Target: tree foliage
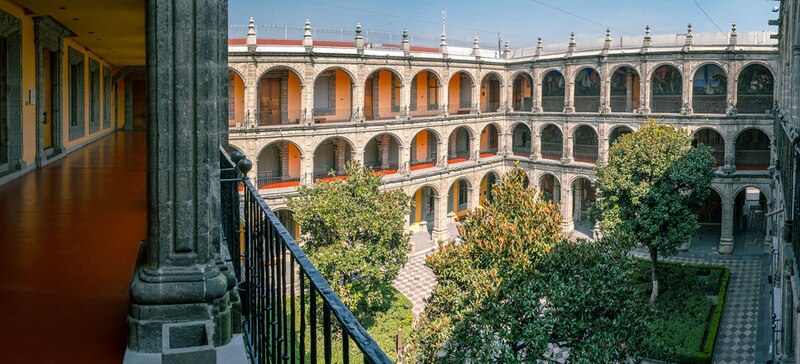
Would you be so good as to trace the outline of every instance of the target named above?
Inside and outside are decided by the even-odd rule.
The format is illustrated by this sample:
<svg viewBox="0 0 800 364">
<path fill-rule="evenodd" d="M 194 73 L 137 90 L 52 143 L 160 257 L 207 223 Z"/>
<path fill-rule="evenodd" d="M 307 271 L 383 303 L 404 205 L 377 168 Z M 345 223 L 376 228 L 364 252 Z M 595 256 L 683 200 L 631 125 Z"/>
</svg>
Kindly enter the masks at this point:
<svg viewBox="0 0 800 364">
<path fill-rule="evenodd" d="M 391 284 L 407 260 L 411 248 L 408 237 L 404 231 L 404 224 L 410 205 L 410 199 L 400 190 L 381 191 L 381 177 L 362 167 L 356 162 L 350 162 L 346 167 L 348 178 L 318 183 L 310 187 L 300 187 L 298 196 L 289 199 L 289 205 L 302 232 L 301 242 L 310 259 L 343 301 L 359 319 L 366 314 L 386 308 L 391 300 Z"/>
<path fill-rule="evenodd" d="M 691 239 L 699 226 L 692 208 L 702 203 L 710 191 L 709 186 L 714 175 L 715 163 L 708 146 L 691 147 L 692 139 L 686 132 L 671 125 L 661 124 L 652 119 L 647 119 L 638 131 L 621 136 L 610 150 L 607 164 L 599 163 L 595 169 L 598 198 L 593 211 L 594 218 L 601 221 L 601 233 L 612 240 L 626 244 L 631 248 L 638 244 L 646 245 L 650 251 L 653 267 L 653 287 L 651 301 L 656 299 L 658 292 L 656 265 L 658 253 L 669 255 L 674 254 L 679 246 Z"/>
<path fill-rule="evenodd" d="M 621 362 L 643 343 L 651 309 L 638 297 L 632 278 L 633 262 L 624 250 L 608 245 L 569 241 L 562 233 L 558 209 L 534 190 L 523 187 L 524 171 L 516 170 L 505 175 L 493 189 L 493 200 L 470 212 L 459 230 L 462 242 L 440 247 L 427 261 L 438 281 L 412 336 L 420 362 L 532 362 L 545 356 L 549 342 L 569 347 L 571 362 Z"/>
</svg>

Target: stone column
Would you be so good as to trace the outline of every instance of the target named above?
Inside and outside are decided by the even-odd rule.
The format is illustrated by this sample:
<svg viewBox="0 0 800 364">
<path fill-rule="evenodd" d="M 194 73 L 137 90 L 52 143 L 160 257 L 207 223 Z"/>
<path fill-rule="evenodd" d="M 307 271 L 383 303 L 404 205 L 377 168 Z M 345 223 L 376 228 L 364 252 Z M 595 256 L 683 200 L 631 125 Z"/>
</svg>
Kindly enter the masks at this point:
<svg viewBox="0 0 800 364">
<path fill-rule="evenodd" d="M 728 76 L 727 93 L 727 106 L 726 113 L 731 114 L 736 114 L 737 110 L 736 109 L 738 94 L 738 84 L 739 62 L 731 62 L 730 65 L 727 76 Z"/>
<path fill-rule="evenodd" d="M 313 184 L 313 163 L 314 155 L 312 154 L 310 155 L 305 155 L 301 156 L 301 167 L 302 175 L 300 176 L 302 184 L 309 185 Z"/>
<path fill-rule="evenodd" d="M 567 65 L 564 72 L 563 76 L 565 80 L 564 110 L 562 111 L 565 113 L 575 113 L 574 102 L 574 85 L 575 81 L 573 73 L 573 66 Z"/>
<path fill-rule="evenodd" d="M 379 140 L 378 139 L 379 147 L 380 159 L 381 167 L 386 170 L 389 166 L 389 158 L 390 136 L 387 134 L 383 134 Z"/>
<path fill-rule="evenodd" d="M 582 221 L 581 206 L 582 208 L 582 198 L 583 188 L 582 183 L 578 182 L 581 180 L 576 180 L 575 186 L 573 189 L 573 220 L 579 223 Z"/>
<path fill-rule="evenodd" d="M 626 67 L 626 111 L 632 111 L 632 100 L 633 94 L 632 96 L 633 84 L 633 77 L 634 73 L 631 67 Z M 640 109 L 641 107 L 641 96 L 640 99 Z M 641 77 L 640 82 L 641 84 Z"/>
<path fill-rule="evenodd" d="M 535 113 L 542 113 L 542 106 L 541 108 L 542 101 L 541 94 L 542 88 L 542 84 L 541 80 L 540 71 L 538 68 L 533 68 L 533 84 L 531 85 L 532 89 L 533 97 L 533 102 L 532 111 Z"/>
<path fill-rule="evenodd" d="M 568 164 L 572 162 L 573 157 L 572 150 L 572 146 L 573 140 L 571 128 L 569 128 L 569 124 L 565 122 L 562 137 L 562 158 L 561 162 L 564 164 Z"/>
<path fill-rule="evenodd" d="M 288 178 L 289 174 L 289 145 L 286 141 L 279 144 L 279 152 L 281 165 L 280 178 L 284 179 Z"/>
<path fill-rule="evenodd" d="M 531 149 L 530 160 L 536 160 L 541 159 L 541 152 L 540 145 L 541 137 L 539 125 L 535 123 L 530 124 L 531 132 Z"/>
<path fill-rule="evenodd" d="M 691 115 L 693 112 L 693 108 L 692 104 L 693 102 L 693 74 L 691 74 L 691 62 L 684 60 L 682 70 L 683 75 L 682 84 L 682 113 L 686 115 Z"/>
<path fill-rule="evenodd" d="M 364 122 L 366 113 L 364 112 L 365 98 L 365 83 L 358 83 L 354 81 L 352 89 L 351 106 L 351 121 L 358 122 Z M 373 110 L 373 115 L 378 116 L 377 110 Z M 375 79 L 375 83 L 377 83 L 377 76 Z M 377 104 L 376 100 L 373 105 Z M 373 91 L 373 95 L 375 95 L 375 91 Z"/>
<path fill-rule="evenodd" d="M 448 147 L 446 155 L 448 159 L 450 155 L 455 154 L 457 147 L 457 133 L 453 132 L 452 132 L 450 136 L 448 138 Z"/>
<path fill-rule="evenodd" d="M 601 103 L 599 113 L 610 113 L 611 111 L 610 103 L 611 97 L 611 68 L 608 63 L 604 63 L 602 68 L 604 76 L 601 83 Z"/>
<path fill-rule="evenodd" d="M 643 62 L 641 68 L 641 73 L 640 80 L 641 84 L 640 91 L 640 114 L 650 114 L 650 93 L 651 81 L 649 75 L 649 66 L 647 62 Z"/>
<path fill-rule="evenodd" d="M 721 211 L 722 215 L 721 220 L 721 234 L 718 251 L 721 254 L 732 254 L 734 249 L 733 231 L 734 223 L 734 201 L 730 199 L 726 199 L 722 201 Z"/>
<path fill-rule="evenodd" d="M 305 76 L 305 85 L 301 91 L 302 105 L 303 111 L 300 124 L 309 125 L 313 124 L 314 97 L 315 75 L 312 67 L 308 67 Z"/>
<path fill-rule="evenodd" d="M 227 1 L 169 0 L 147 0 L 146 5 L 146 41 L 148 118 L 147 169 L 148 217 L 147 238 L 142 259 L 134 274 L 130 289 L 130 309 L 128 317 L 128 350 L 133 353 L 162 353 L 165 343 L 171 347 L 185 347 L 185 352 L 172 359 L 211 362 L 216 362 L 215 348 L 229 343 L 238 323 L 232 322 L 230 281 L 221 271 L 219 217 L 220 213 L 219 156 L 221 112 L 219 100 L 227 97 L 227 52 L 225 46 L 227 30 Z M 206 336 L 210 346 L 198 346 L 192 338 Z"/>
<path fill-rule="evenodd" d="M 449 152 L 448 144 L 440 140 L 437 140 L 437 150 L 436 163 L 437 167 L 442 168 L 447 168 L 448 150 Z"/>
<path fill-rule="evenodd" d="M 435 199 L 434 225 L 431 237 L 433 241 L 443 240 L 448 240 L 449 236 L 447 225 L 447 206 L 449 200 L 446 195 L 444 197 L 440 196 L 436 196 Z"/>
<path fill-rule="evenodd" d="M 562 216 L 562 227 L 564 232 L 568 233 L 574 230 L 573 211 L 571 186 L 567 183 L 563 182 L 566 176 L 562 176 L 561 190 L 560 191 L 561 203 L 560 208 Z"/>
<path fill-rule="evenodd" d="M 724 141 L 724 163 L 723 170 L 726 174 L 730 174 L 734 173 L 736 169 L 735 162 L 735 142 L 733 134 L 728 134 Z"/>
<path fill-rule="evenodd" d="M 334 151 L 335 155 L 335 169 L 337 175 L 344 175 L 345 171 L 346 156 L 347 146 L 346 142 L 342 139 L 336 139 L 335 147 Z"/>
</svg>

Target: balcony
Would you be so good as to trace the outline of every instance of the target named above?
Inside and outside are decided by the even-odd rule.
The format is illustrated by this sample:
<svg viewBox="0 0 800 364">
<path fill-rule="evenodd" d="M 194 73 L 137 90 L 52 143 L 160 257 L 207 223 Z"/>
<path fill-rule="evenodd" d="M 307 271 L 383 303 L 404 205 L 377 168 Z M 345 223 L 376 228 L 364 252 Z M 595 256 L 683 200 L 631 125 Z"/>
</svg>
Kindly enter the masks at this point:
<svg viewBox="0 0 800 364">
<path fill-rule="evenodd" d="M 448 164 L 453 164 L 463 162 L 468 160 L 470 156 L 470 152 L 465 150 L 466 151 L 456 151 L 448 155 Z"/>
<path fill-rule="evenodd" d="M 390 363 L 390 360 L 342 302 L 258 193 L 256 187 L 240 173 L 242 155 L 235 156 L 236 163 L 221 149 L 220 170 L 221 180 L 221 226 L 223 241 L 223 256 L 227 252 L 227 258 L 239 288 L 241 300 L 241 313 L 244 341 L 253 362 L 259 363 L 332 361 L 334 357 L 345 363 L 353 362 Z M 242 186 L 244 191 L 243 196 L 238 192 Z"/>
<path fill-rule="evenodd" d="M 440 112 L 438 104 L 433 104 L 423 105 L 411 104 L 409 106 L 409 110 L 412 117 L 423 117 L 427 116 L 430 117 L 434 116 L 438 116 Z"/>
<path fill-rule="evenodd" d="M 546 142 L 542 141 L 541 154 L 542 158 L 546 159 L 555 160 L 561 160 L 563 153 L 563 147 L 562 143 Z"/>
<path fill-rule="evenodd" d="M 365 108 L 365 120 L 369 121 L 376 120 L 390 120 L 397 119 L 400 115 L 400 106 L 390 106 L 392 107 L 369 108 Z"/>
<path fill-rule="evenodd" d="M 279 110 L 264 110 L 258 112 L 258 126 L 286 125 L 287 124 L 299 124 L 302 117 L 302 110 L 289 110 L 285 111 Z"/>
<path fill-rule="evenodd" d="M 333 109 L 314 109 L 313 114 L 313 119 L 315 123 L 328 123 L 345 122 L 349 122 L 352 115 L 351 110 Z"/>
<path fill-rule="evenodd" d="M 744 114 L 770 114 L 773 107 L 773 95 L 739 95 L 737 102 L 737 113 Z"/>
<path fill-rule="evenodd" d="M 564 96 L 542 96 L 542 110 L 545 112 L 563 112 L 564 108 Z"/>
<path fill-rule="evenodd" d="M 412 159 L 410 162 L 410 170 L 414 171 L 423 169 L 432 168 L 436 166 L 436 155 L 435 154 L 428 156 L 428 159 L 420 160 Z"/>
<path fill-rule="evenodd" d="M 727 100 L 725 95 L 719 96 L 711 96 L 693 95 L 692 105 L 693 113 L 698 114 L 725 114 L 727 107 Z"/>
<path fill-rule="evenodd" d="M 258 172 L 256 179 L 256 184 L 259 190 L 270 189 L 275 189 L 292 188 L 297 187 L 300 183 L 300 178 L 298 177 L 282 176 L 279 171 L 271 171 L 267 172 Z"/>
<path fill-rule="evenodd" d="M 599 112 L 600 105 L 600 101 L 599 96 L 574 96 L 574 102 L 575 112 L 580 112 L 595 113 Z"/>
<path fill-rule="evenodd" d="M 654 113 L 680 113 L 682 106 L 682 98 L 679 94 L 675 96 L 653 96 L 651 104 L 651 111 Z"/>
</svg>

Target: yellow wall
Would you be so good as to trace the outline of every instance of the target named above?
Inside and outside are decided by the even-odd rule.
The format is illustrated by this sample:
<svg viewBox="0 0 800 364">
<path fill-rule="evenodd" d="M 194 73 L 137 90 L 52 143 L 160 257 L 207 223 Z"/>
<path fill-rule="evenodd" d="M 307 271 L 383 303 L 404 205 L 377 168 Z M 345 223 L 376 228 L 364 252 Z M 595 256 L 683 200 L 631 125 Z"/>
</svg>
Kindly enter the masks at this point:
<svg viewBox="0 0 800 364">
<path fill-rule="evenodd" d="M 487 197 L 488 188 L 488 182 L 487 178 L 483 178 L 480 183 L 479 192 L 480 190 L 480 199 L 479 203 L 482 204 L 486 201 Z"/>
<path fill-rule="evenodd" d="M 289 147 L 288 150 L 289 154 L 288 159 L 288 173 L 289 177 L 294 178 L 300 178 L 301 170 L 301 157 L 299 149 L 293 144 L 289 143 Z"/>
<path fill-rule="evenodd" d="M 419 132 L 416 136 L 415 147 L 416 145 L 416 160 L 420 161 L 425 160 L 427 156 L 428 144 L 428 130 L 424 130 Z"/>
<path fill-rule="evenodd" d="M 448 97 L 449 111 L 455 111 L 459 109 L 460 97 L 460 75 L 461 74 L 457 73 L 452 76 L 449 84 Z"/>
<path fill-rule="evenodd" d="M 62 99 L 62 122 L 61 120 L 63 144 L 66 149 L 85 142 L 108 131 L 113 129 L 113 122 L 110 128 L 104 128 L 103 123 L 103 105 L 104 101 L 103 82 L 102 71 L 103 67 L 112 68 L 111 64 L 103 60 L 94 53 L 88 50 L 82 45 L 73 39 L 65 37 L 62 55 Z M 84 54 L 84 136 L 71 141 L 69 139 L 69 71 L 69 47 Z M 90 59 L 96 60 L 100 66 L 99 100 L 100 104 L 100 129 L 94 133 L 90 133 L 89 125 L 91 112 L 90 85 L 90 69 L 89 67 Z"/>
<path fill-rule="evenodd" d="M 299 77 L 293 72 L 289 71 L 288 82 L 288 94 L 287 107 L 290 119 L 290 121 L 294 121 L 294 118 L 299 118 L 302 113 L 300 111 L 302 107 L 301 104 L 301 83 Z M 337 98 L 338 96 L 338 89 L 337 91 Z"/>
<path fill-rule="evenodd" d="M 347 110 L 351 110 L 352 87 L 352 83 L 350 79 L 348 74 L 343 71 L 336 69 L 336 111 L 341 112 Z"/>
<path fill-rule="evenodd" d="M 415 202 L 415 219 L 416 220 L 411 223 L 418 223 L 421 221 L 422 203 L 422 189 L 419 189 L 415 194 L 414 198 Z"/>
<path fill-rule="evenodd" d="M 245 114 L 244 84 L 241 78 L 235 72 L 231 72 L 233 75 L 233 88 L 234 86 L 233 95 L 234 99 L 228 101 L 233 105 L 234 111 L 234 120 L 229 120 L 229 123 L 243 122 Z"/>
</svg>

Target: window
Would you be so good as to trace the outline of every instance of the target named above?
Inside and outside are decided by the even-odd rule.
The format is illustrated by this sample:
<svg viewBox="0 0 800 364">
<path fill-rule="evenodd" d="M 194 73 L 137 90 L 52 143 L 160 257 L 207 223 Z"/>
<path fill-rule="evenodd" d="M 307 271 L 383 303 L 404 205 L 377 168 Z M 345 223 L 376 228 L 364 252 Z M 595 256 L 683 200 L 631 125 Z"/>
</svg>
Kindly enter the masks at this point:
<svg viewBox="0 0 800 364">
<path fill-rule="evenodd" d="M 462 207 L 462 205 L 466 205 L 468 201 L 468 190 L 466 182 L 462 180 L 458 181 L 458 202 L 459 210 L 461 210 L 467 206 Z"/>
<path fill-rule="evenodd" d="M 100 69 L 99 64 L 96 60 L 90 59 L 89 63 L 90 71 L 89 79 L 90 85 L 89 94 L 90 92 L 90 134 L 99 131 L 100 127 Z"/>
<path fill-rule="evenodd" d="M 111 72 L 109 68 L 104 67 L 102 68 L 103 74 L 103 128 L 110 128 L 111 126 Z"/>
<path fill-rule="evenodd" d="M 427 75 L 427 82 L 428 110 L 434 110 L 438 108 L 439 100 L 439 95 L 438 90 L 439 86 L 438 84 L 438 80 L 432 73 L 428 72 Z"/>
<path fill-rule="evenodd" d="M 84 126 L 85 121 L 84 106 L 84 56 L 81 52 L 69 47 L 69 72 L 68 76 L 69 90 L 69 139 L 74 140 L 83 137 L 85 133 Z"/>
</svg>

